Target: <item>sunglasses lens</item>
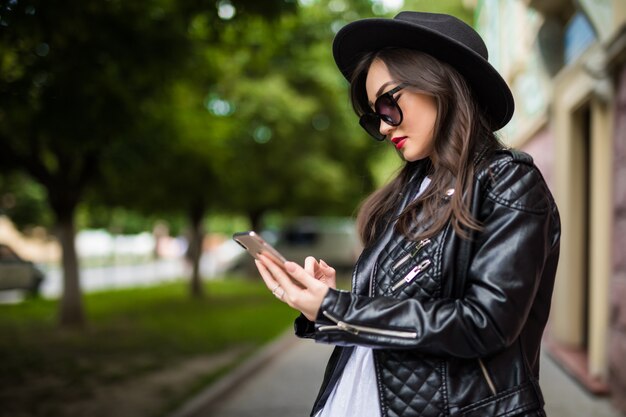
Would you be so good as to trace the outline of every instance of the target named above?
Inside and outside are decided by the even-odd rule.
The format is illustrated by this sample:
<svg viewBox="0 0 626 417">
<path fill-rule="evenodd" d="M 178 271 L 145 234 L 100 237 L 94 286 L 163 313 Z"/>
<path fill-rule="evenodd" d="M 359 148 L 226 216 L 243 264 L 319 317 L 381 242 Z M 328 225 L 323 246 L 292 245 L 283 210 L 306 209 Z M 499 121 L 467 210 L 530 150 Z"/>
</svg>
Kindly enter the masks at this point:
<svg viewBox="0 0 626 417">
<path fill-rule="evenodd" d="M 392 126 L 398 126 L 401 122 L 401 112 L 395 100 L 391 96 L 387 95 L 383 95 L 378 98 L 375 103 L 375 111 L 379 114 L 381 119 L 386 123 Z"/>
<path fill-rule="evenodd" d="M 359 121 L 360 125 L 376 140 L 381 141 L 385 139 L 385 136 L 380 133 L 380 119 L 377 114 L 371 113 L 367 113 L 362 115 Z"/>
<path fill-rule="evenodd" d="M 359 121 L 360 125 L 373 137 L 378 141 L 382 141 L 385 139 L 385 135 L 380 133 L 380 123 L 382 121 L 391 126 L 399 126 L 402 122 L 403 116 L 400 108 L 392 95 L 394 93 L 405 87 L 401 85 L 381 96 L 374 102 L 374 112 L 366 113 L 362 115 Z"/>
</svg>

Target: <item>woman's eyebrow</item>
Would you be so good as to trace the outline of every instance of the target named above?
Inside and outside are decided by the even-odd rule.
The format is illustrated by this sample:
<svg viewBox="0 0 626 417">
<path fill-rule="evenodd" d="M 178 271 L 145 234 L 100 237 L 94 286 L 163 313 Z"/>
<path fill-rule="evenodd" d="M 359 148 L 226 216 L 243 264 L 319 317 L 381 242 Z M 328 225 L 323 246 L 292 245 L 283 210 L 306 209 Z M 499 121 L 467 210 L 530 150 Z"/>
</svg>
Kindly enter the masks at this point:
<svg viewBox="0 0 626 417">
<path fill-rule="evenodd" d="M 376 94 L 376 98 L 377 98 L 381 95 L 382 95 L 384 90 L 385 90 L 388 85 L 395 83 L 395 81 L 391 80 L 387 82 L 381 85 L 381 86 L 377 92 Z"/>
<path fill-rule="evenodd" d="M 389 85 L 394 83 L 396 81 L 391 80 L 387 82 L 382 84 L 376 93 L 376 98 L 383 94 L 384 91 Z M 373 105 L 373 103 L 372 102 L 368 100 L 368 104 L 371 108 Z"/>
</svg>

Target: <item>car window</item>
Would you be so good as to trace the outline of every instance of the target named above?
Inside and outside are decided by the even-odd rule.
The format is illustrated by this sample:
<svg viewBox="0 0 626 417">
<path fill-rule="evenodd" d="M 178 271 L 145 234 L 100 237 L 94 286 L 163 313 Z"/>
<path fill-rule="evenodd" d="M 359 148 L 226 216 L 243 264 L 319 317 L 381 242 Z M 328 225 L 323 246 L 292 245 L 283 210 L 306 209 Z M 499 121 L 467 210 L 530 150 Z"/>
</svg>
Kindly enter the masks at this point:
<svg viewBox="0 0 626 417">
<path fill-rule="evenodd" d="M 315 244 L 318 238 L 318 234 L 312 231 L 292 230 L 294 229 L 286 231 L 284 236 L 285 242 L 291 245 L 298 246 L 307 246 Z"/>
</svg>

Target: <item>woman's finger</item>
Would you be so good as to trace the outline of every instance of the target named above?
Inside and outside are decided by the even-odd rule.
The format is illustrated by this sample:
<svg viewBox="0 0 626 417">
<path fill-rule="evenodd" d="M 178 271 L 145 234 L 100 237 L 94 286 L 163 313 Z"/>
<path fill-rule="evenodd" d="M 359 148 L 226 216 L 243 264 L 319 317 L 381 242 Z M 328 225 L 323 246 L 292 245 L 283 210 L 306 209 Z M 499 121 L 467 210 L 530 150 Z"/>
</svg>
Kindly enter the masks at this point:
<svg viewBox="0 0 626 417">
<path fill-rule="evenodd" d="M 305 271 L 309 274 L 313 276 L 315 276 L 316 270 L 318 269 L 317 266 L 317 262 L 315 258 L 311 256 L 309 256 L 305 258 L 304 267 Z"/>
<path fill-rule="evenodd" d="M 274 291 L 279 284 L 276 280 L 273 279 L 269 271 L 264 264 L 260 261 L 255 259 L 255 264 L 266 286 L 270 291 Z"/>
<path fill-rule="evenodd" d="M 305 259 L 305 266 L 304 268 L 307 273 L 312 276 L 318 280 L 324 278 L 325 275 L 320 264 L 314 257 L 310 256 Z"/>
<path fill-rule="evenodd" d="M 325 261 L 321 260 L 320 261 L 319 263 L 325 273 L 334 273 L 335 271 L 335 269 L 327 264 Z"/>
<path fill-rule="evenodd" d="M 292 281 L 283 268 L 272 261 L 271 259 L 264 255 L 260 255 L 259 258 L 266 269 L 270 273 L 272 278 L 280 285 L 287 295 L 293 295 L 302 288 L 300 288 L 292 282 Z"/>
<path fill-rule="evenodd" d="M 301 266 L 296 263 L 292 262 L 285 262 L 285 269 L 294 280 L 299 283 L 305 288 L 315 287 L 322 284 L 318 280 L 306 272 Z"/>
</svg>

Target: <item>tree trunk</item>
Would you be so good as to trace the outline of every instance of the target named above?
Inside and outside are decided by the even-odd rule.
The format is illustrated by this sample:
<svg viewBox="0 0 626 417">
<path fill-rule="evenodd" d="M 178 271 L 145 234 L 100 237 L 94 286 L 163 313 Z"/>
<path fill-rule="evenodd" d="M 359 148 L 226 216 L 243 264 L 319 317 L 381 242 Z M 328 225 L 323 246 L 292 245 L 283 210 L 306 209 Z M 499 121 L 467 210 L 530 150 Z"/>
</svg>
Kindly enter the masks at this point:
<svg viewBox="0 0 626 417">
<path fill-rule="evenodd" d="M 65 213 L 61 216 L 57 216 L 57 226 L 58 234 L 62 249 L 63 279 L 63 289 L 60 303 L 59 320 L 59 324 L 63 327 L 79 328 L 84 326 L 85 322 L 85 318 L 82 301 L 82 294 L 80 286 L 80 279 L 77 255 L 75 245 L 75 229 L 72 209 L 71 213 Z"/>
<path fill-rule="evenodd" d="M 189 256 L 192 266 L 192 274 L 190 284 L 190 294 L 192 298 L 204 298 L 205 293 L 200 272 L 200 261 L 203 250 L 204 232 L 203 226 L 204 206 L 201 202 L 197 202 L 190 211 L 190 224 L 191 228 L 189 248 Z"/>
<path fill-rule="evenodd" d="M 251 226 L 251 230 L 258 232 L 256 233 L 260 233 L 262 229 L 262 219 L 264 212 L 263 210 L 257 210 L 255 211 L 249 211 L 248 214 L 248 218 L 250 222 Z"/>
</svg>

